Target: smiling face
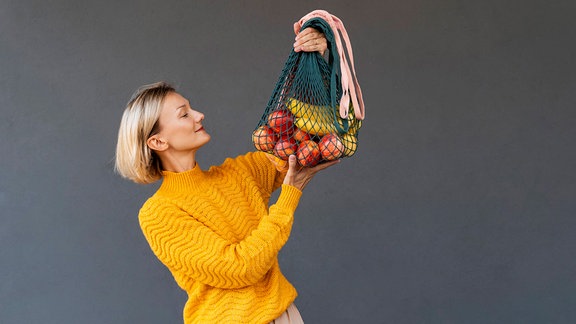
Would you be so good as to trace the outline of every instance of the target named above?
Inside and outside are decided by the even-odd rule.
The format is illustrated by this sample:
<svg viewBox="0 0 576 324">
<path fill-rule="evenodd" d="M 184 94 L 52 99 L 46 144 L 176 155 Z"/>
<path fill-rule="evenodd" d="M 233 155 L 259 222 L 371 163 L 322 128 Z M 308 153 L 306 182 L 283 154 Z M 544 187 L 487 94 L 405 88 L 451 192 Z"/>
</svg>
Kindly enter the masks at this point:
<svg viewBox="0 0 576 324">
<path fill-rule="evenodd" d="M 202 122 L 205 115 L 192 109 L 188 100 L 176 92 L 170 92 L 164 99 L 158 122 L 160 130 L 149 138 L 149 146 L 156 151 L 168 153 L 175 155 L 185 154 L 196 151 L 210 140 L 210 135 L 203 129 Z"/>
</svg>

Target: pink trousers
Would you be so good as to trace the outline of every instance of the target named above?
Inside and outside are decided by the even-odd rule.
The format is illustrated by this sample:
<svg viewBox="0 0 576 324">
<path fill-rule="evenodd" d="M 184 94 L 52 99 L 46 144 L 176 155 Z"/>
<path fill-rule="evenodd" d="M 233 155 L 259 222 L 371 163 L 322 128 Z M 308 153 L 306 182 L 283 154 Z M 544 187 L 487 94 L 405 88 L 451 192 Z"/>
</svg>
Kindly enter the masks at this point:
<svg viewBox="0 0 576 324">
<path fill-rule="evenodd" d="M 279 317 L 270 323 L 271 324 L 304 324 L 303 320 L 298 310 L 294 304 L 291 304 L 283 314 Z"/>
</svg>

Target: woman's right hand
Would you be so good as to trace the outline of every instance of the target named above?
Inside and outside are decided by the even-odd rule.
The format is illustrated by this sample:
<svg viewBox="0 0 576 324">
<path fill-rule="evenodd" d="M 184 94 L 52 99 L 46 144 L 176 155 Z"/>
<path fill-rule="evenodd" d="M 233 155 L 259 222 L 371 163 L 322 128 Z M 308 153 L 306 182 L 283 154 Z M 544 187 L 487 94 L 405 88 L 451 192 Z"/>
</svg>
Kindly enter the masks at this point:
<svg viewBox="0 0 576 324">
<path fill-rule="evenodd" d="M 339 160 L 332 161 L 320 164 L 314 167 L 302 167 L 297 163 L 295 155 L 290 155 L 288 163 L 288 172 L 287 172 L 283 183 L 289 185 L 293 186 L 302 191 L 314 176 L 318 172 L 340 162 Z"/>
<path fill-rule="evenodd" d="M 306 28 L 301 33 L 299 30 L 300 26 L 297 21 L 294 25 L 294 31 L 296 35 L 295 43 L 293 45 L 295 52 L 305 51 L 303 52 L 311 52 L 318 51 L 323 57 L 327 47 L 327 39 L 323 33 L 311 27 Z"/>
</svg>

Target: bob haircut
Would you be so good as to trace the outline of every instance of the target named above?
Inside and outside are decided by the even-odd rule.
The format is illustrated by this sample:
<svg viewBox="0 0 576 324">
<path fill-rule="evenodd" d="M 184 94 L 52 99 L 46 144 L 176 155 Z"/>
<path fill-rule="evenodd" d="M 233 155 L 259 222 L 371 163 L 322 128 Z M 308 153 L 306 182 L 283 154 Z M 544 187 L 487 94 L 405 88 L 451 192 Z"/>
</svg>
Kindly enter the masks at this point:
<svg viewBox="0 0 576 324">
<path fill-rule="evenodd" d="M 176 91 L 174 87 L 164 82 L 158 82 L 151 84 L 142 86 L 135 92 L 125 108 L 121 121 L 119 129 L 115 163 L 115 170 L 123 177 L 140 184 L 147 184 L 152 183 L 158 180 L 162 177 L 162 166 L 159 157 L 153 150 L 149 148 L 146 142 L 149 138 L 160 131 L 159 118 L 164 99 L 167 95 Z"/>
</svg>

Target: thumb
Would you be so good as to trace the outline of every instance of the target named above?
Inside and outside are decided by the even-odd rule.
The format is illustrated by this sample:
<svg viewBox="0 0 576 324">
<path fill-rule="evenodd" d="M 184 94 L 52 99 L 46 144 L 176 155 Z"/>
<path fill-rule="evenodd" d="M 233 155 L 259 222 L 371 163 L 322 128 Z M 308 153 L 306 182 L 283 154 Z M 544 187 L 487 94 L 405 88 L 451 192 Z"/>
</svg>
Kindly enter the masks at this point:
<svg viewBox="0 0 576 324">
<path fill-rule="evenodd" d="M 293 154 L 289 156 L 288 165 L 288 172 L 292 173 L 292 174 L 296 172 L 297 164 L 297 160 L 295 155 Z"/>
<path fill-rule="evenodd" d="M 295 22 L 293 26 L 295 35 L 298 35 L 299 34 L 300 26 L 299 22 Z"/>
<path fill-rule="evenodd" d="M 297 172 L 296 167 L 297 164 L 295 155 L 291 155 L 289 156 L 288 165 L 288 170 L 285 176 L 284 181 L 283 183 L 286 184 L 290 185 L 294 185 L 294 180 L 296 172 Z"/>
</svg>

